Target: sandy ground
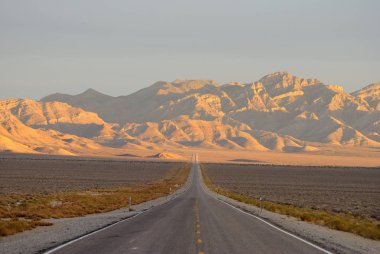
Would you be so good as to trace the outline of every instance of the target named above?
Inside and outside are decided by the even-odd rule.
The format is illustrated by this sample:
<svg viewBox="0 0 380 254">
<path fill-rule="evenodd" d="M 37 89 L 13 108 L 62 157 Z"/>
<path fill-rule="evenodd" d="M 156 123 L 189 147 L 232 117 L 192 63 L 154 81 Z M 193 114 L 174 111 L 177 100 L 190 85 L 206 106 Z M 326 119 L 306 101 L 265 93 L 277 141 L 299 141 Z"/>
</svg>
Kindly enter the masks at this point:
<svg viewBox="0 0 380 254">
<path fill-rule="evenodd" d="M 130 159 L 144 159 L 158 152 L 167 152 L 177 154 L 182 156 L 185 158 L 191 158 L 191 154 L 198 153 L 199 157 L 202 162 L 234 163 L 252 163 L 273 164 L 286 165 L 339 166 L 364 167 L 380 167 L 380 149 L 375 149 L 363 148 L 359 149 L 349 148 L 331 148 L 315 152 L 301 152 L 297 153 L 275 152 L 262 152 L 243 150 L 201 149 L 203 148 L 163 149 L 162 151 L 146 150 L 139 150 L 135 149 L 131 150 L 126 150 L 125 153 L 131 155 Z"/>
<path fill-rule="evenodd" d="M 192 153 L 198 153 L 199 157 L 202 162 L 216 162 L 239 163 L 258 163 L 269 164 L 292 165 L 302 165 L 331 166 L 374 167 L 380 167 L 380 152 L 364 152 L 351 154 L 347 152 L 341 151 L 341 153 L 330 153 L 326 152 L 322 153 L 321 152 L 315 153 L 297 153 L 263 152 L 254 152 L 242 150 L 243 151 L 231 150 L 202 150 L 204 149 L 196 150 L 197 149 L 186 151 Z"/>
<path fill-rule="evenodd" d="M 112 160 L 121 160 L 166 161 L 171 159 L 151 158 L 158 153 L 169 153 L 181 156 L 186 160 L 190 161 L 191 155 L 198 152 L 201 162 L 234 163 L 245 163 L 250 164 L 254 163 L 267 164 L 290 165 L 321 166 L 339 166 L 362 167 L 380 167 L 380 148 L 368 148 L 342 147 L 338 146 L 334 147 L 323 147 L 320 151 L 314 152 L 280 152 L 270 151 L 266 152 L 243 150 L 219 149 L 193 148 L 189 147 L 179 148 L 172 148 L 163 146 L 162 150 L 136 149 L 132 148 L 120 149 L 107 149 L 103 151 L 98 151 L 98 155 L 90 154 L 85 154 L 78 156 L 78 158 L 97 159 L 112 158 Z M 45 155 L 22 154 L 0 153 L 0 158 L 5 157 L 41 157 L 76 158 L 71 156 Z"/>
</svg>

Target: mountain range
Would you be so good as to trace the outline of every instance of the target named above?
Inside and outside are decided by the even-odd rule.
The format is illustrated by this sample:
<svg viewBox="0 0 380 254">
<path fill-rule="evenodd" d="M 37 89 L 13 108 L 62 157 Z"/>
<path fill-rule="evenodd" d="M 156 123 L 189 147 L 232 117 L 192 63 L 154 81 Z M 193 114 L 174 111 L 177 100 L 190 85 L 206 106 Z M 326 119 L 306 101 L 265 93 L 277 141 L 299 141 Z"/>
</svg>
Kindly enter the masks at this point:
<svg viewBox="0 0 380 254">
<path fill-rule="evenodd" d="M 221 85 L 211 80 L 177 80 L 170 82 L 158 82 L 148 87 L 126 96 L 113 97 L 90 89 L 78 95 L 56 94 L 49 95 L 38 101 L 27 99 L 9 99 L 0 101 L 0 150 L 5 151 L 28 153 L 45 153 L 70 155 L 89 154 L 99 154 L 106 149 L 117 153 L 124 149 L 161 149 L 165 147 L 177 148 L 196 147 L 210 149 L 238 149 L 258 151 L 299 152 L 314 152 L 321 149 L 338 147 L 367 148 L 380 149 L 380 83 L 372 84 L 352 93 L 346 93 L 342 86 L 325 84 L 317 79 L 308 79 L 297 77 L 287 72 L 277 72 L 265 76 L 258 81 L 245 84 L 234 82 Z"/>
</svg>

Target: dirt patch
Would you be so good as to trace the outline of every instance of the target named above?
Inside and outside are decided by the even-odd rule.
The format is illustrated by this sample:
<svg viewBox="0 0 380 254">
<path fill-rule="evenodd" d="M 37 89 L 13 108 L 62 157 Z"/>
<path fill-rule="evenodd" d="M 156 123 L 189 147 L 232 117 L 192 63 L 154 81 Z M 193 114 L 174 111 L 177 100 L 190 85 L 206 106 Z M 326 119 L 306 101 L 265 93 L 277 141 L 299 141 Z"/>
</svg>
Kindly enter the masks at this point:
<svg viewBox="0 0 380 254">
<path fill-rule="evenodd" d="M 180 163 L 139 161 L 84 160 L 56 159 L 30 159 L 0 158 L 0 193 L 47 193 L 70 190 L 83 190 L 101 188 L 123 187 L 153 181 L 163 177 L 170 168 L 180 167 Z"/>
<path fill-rule="evenodd" d="M 256 198 L 263 197 L 267 200 L 283 204 L 287 204 L 319 210 L 349 213 L 356 215 L 380 220 L 380 170 L 367 168 L 345 168 L 323 167 L 284 166 L 250 165 L 204 164 L 207 174 L 215 185 L 238 192 L 242 194 Z"/>
</svg>

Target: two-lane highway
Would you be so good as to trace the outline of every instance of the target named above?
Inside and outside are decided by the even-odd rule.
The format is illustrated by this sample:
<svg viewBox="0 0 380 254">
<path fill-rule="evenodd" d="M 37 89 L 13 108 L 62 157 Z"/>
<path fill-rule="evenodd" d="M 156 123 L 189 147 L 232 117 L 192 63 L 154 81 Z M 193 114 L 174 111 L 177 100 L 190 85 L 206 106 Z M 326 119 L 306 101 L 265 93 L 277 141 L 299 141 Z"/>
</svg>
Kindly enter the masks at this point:
<svg viewBox="0 0 380 254">
<path fill-rule="evenodd" d="M 113 226 L 52 250 L 48 253 L 64 254 L 86 253 L 90 254 L 101 253 L 164 253 L 197 254 L 206 253 L 227 254 L 236 253 L 241 254 L 250 253 L 328 253 L 328 252 L 312 244 L 284 232 L 258 219 L 216 199 L 208 194 L 202 186 L 197 158 L 196 155 L 190 176 L 193 180 L 189 189 L 184 193 L 175 199 Z"/>
</svg>

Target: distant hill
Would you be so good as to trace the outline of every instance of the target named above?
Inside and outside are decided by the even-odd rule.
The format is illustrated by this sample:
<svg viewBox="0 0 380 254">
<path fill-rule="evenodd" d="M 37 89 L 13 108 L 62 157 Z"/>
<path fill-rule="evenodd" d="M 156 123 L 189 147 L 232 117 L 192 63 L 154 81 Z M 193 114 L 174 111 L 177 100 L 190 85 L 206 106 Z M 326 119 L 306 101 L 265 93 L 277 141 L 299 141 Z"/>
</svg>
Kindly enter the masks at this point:
<svg viewBox="0 0 380 254">
<path fill-rule="evenodd" d="M 322 147 L 338 146 L 361 147 L 380 147 L 380 83 L 372 84 L 351 94 L 344 91 L 343 87 L 336 85 L 328 85 L 317 79 L 307 79 L 295 76 L 287 72 L 277 72 L 265 76 L 258 81 L 245 84 L 234 82 L 221 85 L 211 80 L 177 80 L 170 82 L 157 82 L 151 86 L 129 95 L 116 97 L 106 95 L 91 89 L 77 95 L 55 94 L 44 97 L 39 102 L 31 100 L 6 100 L 0 101 L 3 131 L 0 141 L 0 149 L 19 151 L 44 151 L 44 142 L 39 147 L 36 139 L 30 145 L 28 136 L 41 135 L 54 140 L 60 135 L 72 135 L 101 149 L 105 147 L 118 149 L 127 147 L 131 148 L 192 147 L 237 149 L 260 151 L 309 152 L 317 151 Z M 24 140 L 12 132 L 11 124 L 27 129 Z M 73 148 L 67 142 L 61 147 L 72 153 L 80 153 L 80 149 Z M 57 148 L 61 145 L 57 140 Z"/>
<path fill-rule="evenodd" d="M 108 101 L 114 99 L 114 97 L 107 95 L 101 93 L 91 88 L 78 95 L 70 95 L 58 93 L 52 94 L 41 99 L 42 102 L 55 102 L 53 101 L 63 102 L 71 105 L 75 107 L 79 107 L 91 112 L 96 112 L 100 115 L 102 109 Z"/>
<path fill-rule="evenodd" d="M 163 153 L 158 153 L 148 157 L 153 158 L 168 159 L 175 160 L 184 160 L 186 159 L 182 156 L 177 154 L 172 153 L 168 153 L 162 152 Z"/>
</svg>

